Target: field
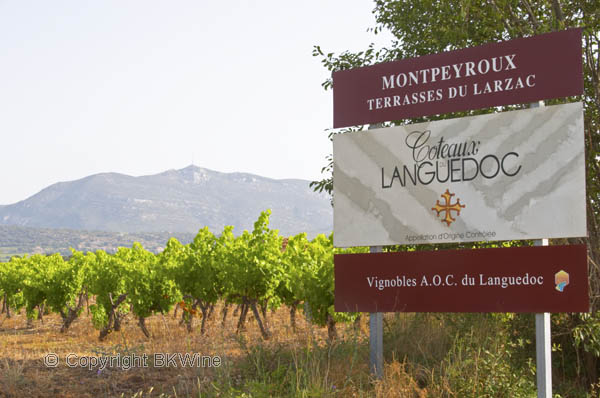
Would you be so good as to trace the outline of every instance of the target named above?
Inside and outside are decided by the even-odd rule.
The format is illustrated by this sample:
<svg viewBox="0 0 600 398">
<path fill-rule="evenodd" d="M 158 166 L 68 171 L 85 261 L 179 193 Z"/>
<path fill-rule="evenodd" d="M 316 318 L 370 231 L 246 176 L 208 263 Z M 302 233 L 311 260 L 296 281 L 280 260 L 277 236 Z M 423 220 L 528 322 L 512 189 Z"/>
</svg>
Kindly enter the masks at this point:
<svg viewBox="0 0 600 398">
<path fill-rule="evenodd" d="M 98 331 L 93 327 L 89 316 L 81 316 L 66 333 L 60 333 L 61 318 L 54 314 L 44 317 L 43 323 L 37 319 L 30 328 L 23 313 L 0 321 L 0 395 L 11 397 L 91 397 L 170 396 L 174 397 L 227 396 L 277 396 L 307 388 L 307 396 L 336 395 L 338 389 L 370 388 L 367 358 L 363 345 L 350 339 L 363 340 L 366 334 L 343 331 L 344 338 L 332 345 L 327 344 L 327 330 L 307 324 L 303 316 L 298 316 L 296 332 L 291 330 L 287 309 L 281 309 L 267 316 L 274 334 L 268 341 L 263 341 L 256 323 L 250 318 L 243 333 L 234 333 L 238 317 L 229 316 L 224 328 L 221 324 L 221 313 L 218 307 L 205 335 L 201 336 L 198 329 L 189 334 L 173 314 L 152 316 L 147 324 L 152 335 L 151 339 L 146 338 L 132 319 L 128 317 L 120 332 L 114 332 L 103 342 L 98 342 Z M 187 366 L 175 368 L 172 362 L 169 367 L 156 366 L 152 359 L 154 353 L 199 353 L 206 356 L 219 356 L 223 363 L 218 367 Z M 89 356 L 140 357 L 145 353 L 150 357 L 145 368 L 139 364 L 128 370 L 115 369 L 81 368 L 76 358 Z M 44 366 L 44 356 L 49 353 L 57 353 L 60 363 L 56 368 Z M 75 367 L 66 366 L 65 359 L 70 354 Z"/>
<path fill-rule="evenodd" d="M 531 342 L 523 335 L 523 347 L 512 346 L 494 317 L 468 313 L 454 318 L 437 314 L 386 314 L 384 320 L 385 374 L 383 380 L 375 380 L 369 376 L 368 318 L 364 316 L 358 323 L 338 325 L 339 338 L 332 342 L 328 340 L 327 330 L 308 323 L 303 315 L 297 315 L 297 331 L 291 329 L 288 309 L 284 307 L 266 316 L 273 334 L 269 340 L 263 340 L 256 321 L 249 316 L 244 332 L 235 333 L 238 319 L 230 314 L 223 328 L 221 321 L 221 305 L 217 307 L 204 335 L 200 334 L 198 318 L 190 334 L 172 313 L 150 317 L 147 323 L 152 338 L 146 338 L 132 317 L 127 318 L 120 332 L 114 332 L 103 342 L 98 341 L 98 330 L 93 328 L 90 315 L 84 313 L 65 334 L 60 333 L 61 318 L 52 313 L 28 327 L 25 314 L 0 318 L 0 396 L 13 397 L 326 397 L 522 397 L 535 396 L 535 376 L 531 356 Z M 147 368 L 140 363 L 126 371 L 115 366 L 102 369 L 80 367 L 78 358 L 109 356 L 124 358 L 140 357 L 148 355 Z M 182 366 L 178 357 L 166 367 L 153 360 L 155 354 L 196 353 L 210 357 L 217 356 L 223 361 L 219 366 Z M 44 357 L 50 353 L 58 354 L 59 364 L 56 368 L 44 365 Z M 563 396 L 587 396 L 567 385 L 570 391 Z M 74 368 L 64 364 L 69 353 Z"/>
<path fill-rule="evenodd" d="M 156 256 L 136 243 L 130 248 L 120 248 L 115 254 L 74 252 L 68 260 L 59 255 L 16 257 L 0 265 L 0 291 L 13 317 L 0 311 L 0 396 L 13 397 L 306 397 L 523 398 L 536 396 L 534 314 L 434 314 L 384 314 L 384 377 L 377 381 L 369 373 L 368 315 L 334 312 L 333 254 L 349 250 L 333 248 L 332 238 L 321 235 L 309 242 L 303 234 L 284 239 L 268 228 L 268 212 L 263 212 L 252 231 L 235 237 L 228 228 L 217 238 L 206 227 L 186 246 L 171 238 L 164 251 Z M 552 314 L 553 398 L 586 398 L 598 396 L 598 342 L 600 319 L 597 314 Z M 184 308 L 194 323 L 179 322 Z M 292 327 L 290 308 L 296 308 L 297 327 Z M 239 314 L 234 313 L 235 304 L 225 307 L 224 302 L 244 304 Z M 228 308 L 227 320 L 222 323 L 224 308 Z"/>
</svg>

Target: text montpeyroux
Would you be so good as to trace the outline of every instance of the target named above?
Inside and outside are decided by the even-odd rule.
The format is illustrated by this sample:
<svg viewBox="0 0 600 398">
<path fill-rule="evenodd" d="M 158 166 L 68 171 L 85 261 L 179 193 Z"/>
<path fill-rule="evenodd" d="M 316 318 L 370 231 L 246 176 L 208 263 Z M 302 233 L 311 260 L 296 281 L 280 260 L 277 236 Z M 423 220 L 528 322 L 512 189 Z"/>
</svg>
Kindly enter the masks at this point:
<svg viewBox="0 0 600 398">
<path fill-rule="evenodd" d="M 451 100 L 470 95 L 475 96 L 534 87 L 536 83 L 536 74 L 522 75 L 515 75 L 492 78 L 484 83 L 464 84 L 467 80 L 463 80 L 458 85 L 449 87 L 445 91 L 441 88 L 426 89 L 418 90 L 418 86 L 455 79 L 455 80 L 517 70 L 516 54 L 509 54 L 501 56 L 422 69 L 381 76 L 381 90 L 384 91 L 393 89 L 402 90 L 394 95 L 384 95 L 380 97 L 367 99 L 368 111 L 374 111 L 387 108 L 427 103 L 436 101 Z"/>
</svg>

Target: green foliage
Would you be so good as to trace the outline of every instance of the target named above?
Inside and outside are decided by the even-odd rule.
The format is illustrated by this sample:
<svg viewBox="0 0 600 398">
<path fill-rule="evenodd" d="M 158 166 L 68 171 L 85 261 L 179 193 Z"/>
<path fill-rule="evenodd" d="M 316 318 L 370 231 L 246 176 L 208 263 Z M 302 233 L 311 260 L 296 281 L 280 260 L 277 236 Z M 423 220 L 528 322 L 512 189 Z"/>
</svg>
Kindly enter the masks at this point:
<svg viewBox="0 0 600 398">
<path fill-rule="evenodd" d="M 124 284 L 124 290 L 127 294 L 127 301 L 130 305 L 131 311 L 139 318 L 145 318 L 155 313 L 165 313 L 169 311 L 175 302 L 176 296 L 176 286 L 164 268 L 159 266 L 156 256 L 143 248 L 141 244 L 135 242 L 131 249 L 120 248 L 114 256 L 121 262 L 123 268 Z"/>
<path fill-rule="evenodd" d="M 26 303 L 26 309 L 28 318 L 33 318 L 35 308 L 42 306 L 49 297 L 53 299 L 53 303 L 60 299 L 61 294 L 64 295 L 64 289 L 69 289 L 66 285 L 69 281 L 63 281 L 58 278 L 62 273 L 65 267 L 64 259 L 58 254 L 47 256 L 37 254 L 30 257 L 23 258 L 22 261 L 26 264 L 22 286 L 23 296 Z"/>
<path fill-rule="evenodd" d="M 310 261 L 310 253 L 308 249 L 310 242 L 307 240 L 305 232 L 297 235 L 290 237 L 287 242 L 285 250 L 282 255 L 282 263 L 284 270 L 283 275 L 276 290 L 277 296 L 281 299 L 282 303 L 289 306 L 296 305 L 303 299 L 303 281 L 302 270 Z"/>
<path fill-rule="evenodd" d="M 600 357 L 600 313 L 596 311 L 592 313 L 579 314 L 582 322 L 575 327 L 572 332 L 577 346 L 582 346 L 585 351 L 591 353 L 597 357 Z"/>
<path fill-rule="evenodd" d="M 234 374 L 239 374 L 237 378 L 225 377 L 218 383 L 217 391 L 227 391 L 226 396 L 245 397 L 333 397 L 364 396 L 353 394 L 352 385 L 364 385 L 372 388 L 372 384 L 362 362 L 368 355 L 368 342 L 351 338 L 337 341 L 332 344 L 324 346 L 315 341 L 310 341 L 299 347 L 297 345 L 287 346 L 279 344 L 274 345 L 265 343 L 249 344 L 241 337 L 238 341 L 244 356 L 235 366 Z M 206 391 L 207 396 L 220 396 L 211 390 Z"/>
<path fill-rule="evenodd" d="M 252 233 L 245 231 L 233 242 L 228 260 L 225 266 L 231 289 L 230 294 L 232 298 L 259 302 L 263 300 L 280 301 L 275 293 L 284 272 L 282 261 L 281 246 L 282 240 L 277 231 L 268 229 L 270 210 L 262 212 L 255 224 Z"/>
<path fill-rule="evenodd" d="M 318 234 L 310 243 L 306 248 L 307 254 L 303 267 L 298 270 L 299 280 L 301 284 L 301 298 L 307 305 L 310 312 L 310 318 L 313 323 L 323 326 L 327 324 L 329 316 L 335 321 L 340 322 L 352 321 L 359 315 L 356 313 L 338 313 L 334 311 L 334 268 L 333 257 L 334 253 L 333 244 L 333 234 L 328 237 L 322 234 Z"/>
<path fill-rule="evenodd" d="M 19 309 L 26 304 L 25 303 L 22 292 L 23 280 L 25 279 L 26 265 L 24 264 L 24 260 L 18 257 L 12 257 L 10 261 L 5 263 L 0 263 L 0 292 L 6 294 L 10 307 L 17 309 Z"/>
<path fill-rule="evenodd" d="M 175 280 L 185 298 L 186 295 L 201 302 L 203 306 L 215 303 L 221 297 L 224 274 L 216 259 L 218 249 L 217 240 L 213 234 L 205 227 L 199 231 L 191 244 L 186 247 L 185 255 L 178 267 L 174 270 Z"/>
<path fill-rule="evenodd" d="M 188 247 L 182 244 L 175 238 L 170 238 L 167 243 L 165 248 L 158 256 L 158 261 L 161 267 L 176 281 L 178 280 L 178 274 L 180 266 L 185 260 L 187 256 Z M 180 290 L 176 294 L 179 300 Z"/>
<path fill-rule="evenodd" d="M 127 294 L 126 289 L 126 266 L 121 259 L 127 255 L 123 252 L 129 249 L 120 248 L 115 255 L 109 255 L 101 250 L 96 252 L 96 262 L 95 266 L 91 268 L 88 277 L 90 293 L 96 295 L 96 305 L 90 306 L 94 321 L 94 326 L 100 329 L 106 327 L 109 321 L 109 316 L 113 311 L 113 304 L 117 303 L 119 296 Z M 130 310 L 123 300 L 118 306 L 116 310 L 120 313 L 126 313 Z"/>
<path fill-rule="evenodd" d="M 237 291 L 234 285 L 233 279 L 227 276 L 234 272 L 236 268 L 232 263 L 237 258 L 232 254 L 238 242 L 233 233 L 233 226 L 226 226 L 217 240 L 217 245 L 218 247 L 215 253 L 215 263 L 219 268 L 222 275 L 220 290 L 222 295 L 222 298 L 229 302 L 239 302 L 236 297 Z"/>
<path fill-rule="evenodd" d="M 89 306 L 92 317 L 92 322 L 93 326 L 97 329 L 101 329 L 105 327 L 108 323 L 108 314 L 105 307 L 101 305 L 95 304 Z"/>
<path fill-rule="evenodd" d="M 531 358 L 526 362 L 519 364 L 512 359 L 513 349 L 502 332 L 493 336 L 488 336 L 484 341 L 472 339 L 472 335 L 458 335 L 443 365 L 443 376 L 450 389 L 458 396 L 465 397 L 469 396 L 487 398 L 503 397 L 512 398 L 535 396 L 535 368 Z"/>
<path fill-rule="evenodd" d="M 201 229 L 189 245 L 183 245 L 174 238 L 169 239 L 162 254 L 154 255 L 137 242 L 130 248 L 120 248 L 114 255 L 101 251 L 86 254 L 73 250 L 71 258 L 65 262 L 60 255 L 14 258 L 0 267 L 0 290 L 7 295 L 12 308 L 25 304 L 31 319 L 35 309 L 47 304 L 47 308 L 62 315 L 64 331 L 80 313 L 84 302 L 90 295 L 95 303 L 89 306 L 94 326 L 101 331 L 101 339 L 114 330 L 118 330 L 121 318 L 131 311 L 146 335 L 150 335 L 144 324 L 144 319 L 156 313 L 167 313 L 177 301 L 186 300 L 188 328 L 191 332 L 191 317 L 198 305 L 203 313 L 203 331 L 208 309 L 220 300 L 245 304 L 246 312 L 251 308 L 265 338 L 269 335 L 266 320 L 257 309 L 277 308 L 282 302 L 293 308 L 304 302 L 310 314 L 310 320 L 319 325 L 326 325 L 333 330 L 336 322 L 353 321 L 359 314 L 335 313 L 334 308 L 333 236 L 319 235 L 310 242 L 303 233 L 288 239 L 286 250 L 282 246 L 283 240 L 276 230 L 268 229 L 270 211 L 264 211 L 257 220 L 252 232 L 245 231 L 238 237 L 234 236 L 232 227 L 226 227 L 217 238 L 206 228 Z M 341 253 L 365 252 L 368 248 L 356 248 L 337 251 Z"/>
<path fill-rule="evenodd" d="M 436 313 L 398 313 L 386 318 L 384 333 L 384 345 L 386 349 L 386 361 L 401 360 L 421 385 L 427 387 L 431 396 L 464 397 L 526 397 L 535 396 L 535 370 L 533 360 L 535 356 L 535 349 L 526 337 L 528 330 L 523 334 L 516 333 L 515 325 L 523 325 L 531 329 L 532 317 L 528 316 L 522 319 L 519 315 L 508 314 Z"/>
<path fill-rule="evenodd" d="M 46 301 L 52 311 L 65 315 L 69 309 L 73 309 L 77 307 L 80 296 L 85 290 L 85 277 L 87 276 L 89 268 L 95 263 L 95 255 L 92 253 L 84 254 L 73 249 L 72 256 L 67 262 L 56 259 L 53 271 L 50 276 L 50 288 L 46 295 Z"/>
</svg>

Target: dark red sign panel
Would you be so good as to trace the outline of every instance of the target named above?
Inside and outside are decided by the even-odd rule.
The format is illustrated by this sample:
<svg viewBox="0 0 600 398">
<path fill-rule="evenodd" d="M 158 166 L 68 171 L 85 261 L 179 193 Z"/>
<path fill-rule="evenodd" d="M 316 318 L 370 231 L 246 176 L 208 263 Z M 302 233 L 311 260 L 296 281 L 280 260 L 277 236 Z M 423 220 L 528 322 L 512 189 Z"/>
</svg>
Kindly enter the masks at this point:
<svg viewBox="0 0 600 398">
<path fill-rule="evenodd" d="M 339 312 L 528 312 L 532 313 L 553 312 L 588 312 L 589 307 L 586 245 L 568 245 L 507 248 L 428 251 L 411 252 L 335 255 L 335 310 Z"/>
<path fill-rule="evenodd" d="M 547 99 L 581 95 L 583 91 L 583 78 L 581 44 L 581 29 L 573 29 L 547 34 L 408 59 L 333 73 L 334 128 L 374 123 L 437 114 L 513 104 L 527 103 Z"/>
</svg>

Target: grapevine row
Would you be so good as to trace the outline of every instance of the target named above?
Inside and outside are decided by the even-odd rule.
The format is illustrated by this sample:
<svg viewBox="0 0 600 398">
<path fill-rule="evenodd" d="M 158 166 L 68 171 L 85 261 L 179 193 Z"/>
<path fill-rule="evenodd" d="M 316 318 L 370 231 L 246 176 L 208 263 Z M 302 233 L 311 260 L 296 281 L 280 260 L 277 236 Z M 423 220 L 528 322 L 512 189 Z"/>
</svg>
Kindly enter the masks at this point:
<svg viewBox="0 0 600 398">
<path fill-rule="evenodd" d="M 60 254 L 14 257 L 8 262 L 0 264 L 0 293 L 4 299 L 2 311 L 9 317 L 11 309 L 18 311 L 24 308 L 29 322 L 49 311 L 59 314 L 62 319 L 61 332 L 65 332 L 82 312 L 87 302 L 94 327 L 98 329 L 100 341 L 104 339 L 112 332 L 119 330 L 124 316 L 131 312 L 145 336 L 150 337 L 145 320 L 154 314 L 170 312 L 175 306 L 182 309 L 182 319 L 191 333 L 194 316 L 201 313 L 200 334 L 205 332 L 207 318 L 217 302 L 224 301 L 223 324 L 230 306 L 237 305 L 240 310 L 238 330 L 242 328 L 248 311 L 252 311 L 264 338 L 268 339 L 270 335 L 265 317 L 267 308 L 275 309 L 284 304 L 290 309 L 290 322 L 294 328 L 297 309 L 302 308 L 312 323 L 328 327 L 330 339 L 335 337 L 335 322 L 354 320 L 358 314 L 338 313 L 334 312 L 333 249 L 332 236 L 319 235 L 309 241 L 304 233 L 285 239 L 268 227 L 270 211 L 261 212 L 252 232 L 245 231 L 236 237 L 231 226 L 226 227 L 217 237 L 206 227 L 200 230 L 192 242 L 185 245 L 171 237 L 162 253 L 152 254 L 136 242 L 131 248 L 120 248 L 112 255 L 101 250 L 84 253 L 72 249 L 72 256 L 66 261 Z"/>
</svg>

